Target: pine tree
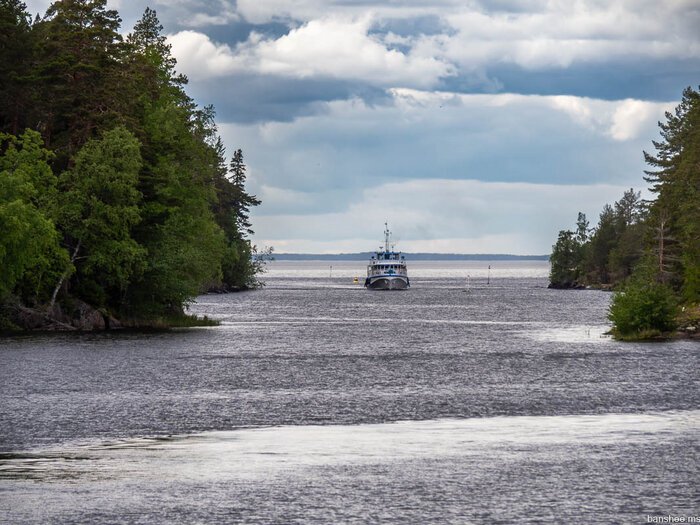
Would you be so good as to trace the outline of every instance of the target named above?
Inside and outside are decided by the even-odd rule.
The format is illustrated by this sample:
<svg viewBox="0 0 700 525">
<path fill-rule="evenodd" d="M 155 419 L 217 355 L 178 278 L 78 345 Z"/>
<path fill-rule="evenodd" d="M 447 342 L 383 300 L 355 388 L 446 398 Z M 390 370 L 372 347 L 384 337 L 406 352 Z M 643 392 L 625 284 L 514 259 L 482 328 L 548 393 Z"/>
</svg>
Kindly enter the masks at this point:
<svg viewBox="0 0 700 525">
<path fill-rule="evenodd" d="M 610 277 L 608 269 L 609 257 L 617 242 L 617 233 L 615 227 L 615 214 L 612 207 L 606 203 L 600 215 L 598 224 L 590 240 L 586 255 L 586 271 L 588 280 L 597 283 L 606 284 L 610 283 Z"/>
<path fill-rule="evenodd" d="M 0 132 L 8 132 L 16 136 L 24 126 L 24 116 L 30 105 L 29 83 L 28 79 L 34 47 L 30 23 L 30 16 L 26 11 L 26 6 L 23 2 L 16 0 L 0 0 L 0 101 Z"/>
<path fill-rule="evenodd" d="M 249 216 L 250 207 L 257 206 L 262 202 L 253 195 L 249 195 L 245 190 L 246 172 L 246 166 L 243 162 L 243 154 L 240 148 L 234 154 L 231 160 L 230 167 L 230 180 L 234 188 L 234 192 L 232 204 L 236 219 L 236 225 L 239 231 L 242 236 L 254 234 L 250 221 Z"/>
<path fill-rule="evenodd" d="M 668 282 L 676 289 L 680 289 L 685 300 L 692 303 L 700 302 L 700 93 L 688 87 L 683 94 L 682 100 L 674 113 L 666 112 L 666 123 L 659 123 L 662 140 L 653 142 L 657 152 L 655 156 L 645 152 L 645 161 L 656 170 L 647 170 L 645 179 L 652 184 L 651 190 L 658 195 L 649 207 L 649 219 L 651 235 L 648 243 L 658 254 L 660 278 Z"/>
<path fill-rule="evenodd" d="M 550 287 L 557 288 L 566 288 L 574 286 L 577 282 L 579 275 L 579 266 L 581 258 L 580 253 L 581 246 L 574 232 L 567 230 L 563 230 L 559 232 L 556 244 L 552 248 L 552 253 L 550 257 L 551 268 L 550 275 Z"/>
<path fill-rule="evenodd" d="M 118 31 L 121 21 L 116 11 L 106 9 L 106 0 L 61 0 L 53 3 L 39 23 L 34 26 L 38 42 L 37 63 L 34 69 L 34 84 L 37 88 L 34 101 L 37 111 L 35 118 L 36 124 L 44 133 L 47 147 L 57 151 L 68 161 L 80 148 L 115 116 L 115 109 L 121 97 L 110 80 L 118 76 L 114 70 L 118 68 L 123 49 Z"/>
</svg>

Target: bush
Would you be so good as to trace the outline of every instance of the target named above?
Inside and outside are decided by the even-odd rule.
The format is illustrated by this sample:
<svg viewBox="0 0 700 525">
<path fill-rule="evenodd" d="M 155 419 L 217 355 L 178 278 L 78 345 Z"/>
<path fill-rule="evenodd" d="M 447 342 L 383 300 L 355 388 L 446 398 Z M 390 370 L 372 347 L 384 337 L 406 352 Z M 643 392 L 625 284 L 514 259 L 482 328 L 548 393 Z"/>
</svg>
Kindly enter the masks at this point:
<svg viewBox="0 0 700 525">
<path fill-rule="evenodd" d="M 613 322 L 613 333 L 619 338 L 628 338 L 632 336 L 642 339 L 665 332 L 673 331 L 676 326 L 675 318 L 678 313 L 678 302 L 671 288 L 655 280 L 642 277 L 636 277 L 631 279 L 621 291 L 615 292 L 609 310 L 608 318 Z"/>
</svg>

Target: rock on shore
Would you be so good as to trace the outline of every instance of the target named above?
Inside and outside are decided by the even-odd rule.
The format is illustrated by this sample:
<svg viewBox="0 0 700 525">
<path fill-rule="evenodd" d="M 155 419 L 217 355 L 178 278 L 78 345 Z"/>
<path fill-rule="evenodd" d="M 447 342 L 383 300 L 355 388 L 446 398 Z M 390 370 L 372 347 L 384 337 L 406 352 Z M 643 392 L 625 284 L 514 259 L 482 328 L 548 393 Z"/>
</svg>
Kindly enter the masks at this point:
<svg viewBox="0 0 700 525">
<path fill-rule="evenodd" d="M 120 328 L 122 324 L 117 320 L 106 313 L 98 310 L 81 300 L 72 298 L 63 305 L 56 303 L 51 310 L 42 310 L 26 307 L 20 304 L 14 304 L 9 307 L 10 321 L 21 329 L 29 331 L 91 331 Z"/>
</svg>

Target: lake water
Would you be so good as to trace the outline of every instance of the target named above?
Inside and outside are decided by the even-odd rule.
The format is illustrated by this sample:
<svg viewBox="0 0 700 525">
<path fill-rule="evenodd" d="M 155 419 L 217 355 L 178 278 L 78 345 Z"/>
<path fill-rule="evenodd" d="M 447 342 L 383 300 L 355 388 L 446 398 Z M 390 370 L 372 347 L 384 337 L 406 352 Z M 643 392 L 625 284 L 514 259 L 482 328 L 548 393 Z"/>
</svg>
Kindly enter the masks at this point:
<svg viewBox="0 0 700 525">
<path fill-rule="evenodd" d="M 697 451 L 700 444 L 700 393 L 697 374 L 700 348 L 697 342 L 618 343 L 605 336 L 607 292 L 547 290 L 547 262 L 408 262 L 412 288 L 404 292 L 367 291 L 363 287 L 363 262 L 275 262 L 271 264 L 263 291 L 201 296 L 191 310 L 220 320 L 222 326 L 168 331 L 25 335 L 0 339 L 0 523 L 478 523 L 647 523 L 651 516 L 699 516 Z"/>
</svg>

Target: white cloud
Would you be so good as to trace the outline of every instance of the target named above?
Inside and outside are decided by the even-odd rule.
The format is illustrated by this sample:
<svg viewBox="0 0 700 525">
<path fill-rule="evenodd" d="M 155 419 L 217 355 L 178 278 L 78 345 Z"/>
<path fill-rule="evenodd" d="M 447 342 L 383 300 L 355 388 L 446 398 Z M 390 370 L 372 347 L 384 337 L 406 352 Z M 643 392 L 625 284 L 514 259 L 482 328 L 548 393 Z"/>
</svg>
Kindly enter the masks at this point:
<svg viewBox="0 0 700 525">
<path fill-rule="evenodd" d="M 620 57 L 675 58 L 700 56 L 700 40 L 696 29 L 700 21 L 700 12 L 689 2 L 659 2 L 655 0 L 625 0 L 613 2 L 592 1 L 549 1 L 544 8 L 511 13 L 463 11 L 446 17 L 456 32 L 444 46 L 444 57 L 465 66 L 496 62 L 513 63 L 527 69 L 564 68 L 575 62 L 607 62 Z"/>
<path fill-rule="evenodd" d="M 662 120 L 659 118 L 663 111 L 670 111 L 676 104 L 653 103 L 631 99 L 627 99 L 617 104 L 612 119 L 612 123 L 609 129 L 609 134 L 616 140 L 623 141 L 636 137 L 649 121 Z"/>
<path fill-rule="evenodd" d="M 242 16 L 256 24 L 275 20 L 295 20 L 312 25 L 329 17 L 347 20 L 369 17 L 377 26 L 387 19 L 406 19 L 417 16 L 432 15 L 441 18 L 452 31 L 427 36 L 418 34 L 399 37 L 389 34 L 385 43 L 398 42 L 412 47 L 411 55 L 454 65 L 464 74 L 488 64 L 514 64 L 527 69 L 565 68 L 577 62 L 607 62 L 613 59 L 634 57 L 659 58 L 696 58 L 700 56 L 700 37 L 696 29 L 700 24 L 700 10 L 694 1 L 623 0 L 604 2 L 593 0 L 540 2 L 517 5 L 510 11 L 503 7 L 492 9 L 487 3 L 450 1 L 418 4 L 409 0 L 369 6 L 367 4 L 316 0 L 293 2 L 282 0 L 259 2 L 255 0 L 240 0 L 237 7 Z M 318 40 L 315 45 L 323 48 L 325 40 Z"/>
<path fill-rule="evenodd" d="M 181 22 L 190 27 L 203 27 L 212 25 L 217 26 L 225 25 L 234 22 L 240 21 L 241 18 L 239 14 L 233 11 L 224 11 L 216 15 L 211 15 L 204 13 L 196 13 Z"/>
<path fill-rule="evenodd" d="M 555 95 L 550 96 L 510 94 L 467 94 L 421 91 L 403 88 L 390 90 L 400 107 L 410 111 L 413 107 L 444 107 L 445 105 L 471 107 L 523 107 L 538 108 L 542 111 L 549 107 L 568 115 L 574 123 L 601 134 L 607 135 L 617 141 L 625 141 L 638 138 L 641 132 L 654 125 L 666 111 L 671 110 L 677 103 L 665 102 L 661 103 L 631 99 L 612 101 L 573 96 Z"/>
<path fill-rule="evenodd" d="M 392 32 L 383 35 L 371 32 L 392 17 L 405 18 L 415 15 L 415 11 L 401 13 L 393 7 L 357 5 L 309 0 L 301 3 L 277 2 L 238 2 L 237 11 L 225 11 L 215 17 L 199 14 L 189 17 L 191 28 L 208 23 L 223 23 L 235 15 L 257 22 L 293 18 L 301 22 L 290 22 L 289 32 L 277 38 L 267 38 L 255 32 L 234 48 L 213 42 L 204 34 L 184 31 L 171 36 L 174 52 L 182 70 L 193 78 L 224 75 L 239 72 L 297 78 L 327 78 L 355 80 L 384 87 L 432 87 L 441 79 L 456 75 L 482 75 L 481 83 L 499 83 L 484 76 L 482 68 L 502 64 L 512 64 L 531 70 L 568 67 L 575 63 L 604 62 L 620 59 L 700 58 L 700 38 L 695 30 L 700 21 L 700 12 L 681 2 L 643 2 L 643 8 L 631 2 L 548 2 L 546 9 L 504 13 L 472 5 L 444 4 L 421 7 L 420 12 L 440 17 L 451 30 L 436 34 L 398 35 Z M 403 52 L 391 48 L 397 42 L 409 50 Z"/>
<path fill-rule="evenodd" d="M 368 34 L 371 22 L 369 16 L 359 20 L 349 22 L 337 19 L 314 20 L 275 40 L 259 41 L 253 50 L 243 48 L 252 54 L 247 59 L 254 62 L 259 72 L 304 78 L 312 76 L 361 79 L 370 83 L 382 85 L 407 84 L 417 86 L 433 85 L 438 78 L 453 74 L 454 70 L 447 64 L 431 57 L 414 57 L 395 50 L 387 49 L 383 43 Z"/>
<path fill-rule="evenodd" d="M 234 71 L 236 67 L 232 51 L 228 45 L 222 44 L 216 44 L 210 40 L 208 36 L 199 32 L 187 30 L 168 37 L 168 41 L 172 47 L 172 53 L 178 62 L 178 70 L 193 79 L 200 79 L 226 75 Z"/>
<path fill-rule="evenodd" d="M 281 21 L 290 27 L 289 33 L 277 39 L 266 39 L 254 35 L 240 48 L 233 50 L 213 42 L 206 44 L 183 34 L 179 51 L 191 44 L 226 55 L 228 67 L 195 68 L 187 73 L 227 74 L 232 71 L 266 72 L 288 76 L 317 76 L 339 78 L 367 79 L 379 75 L 378 84 L 385 86 L 428 86 L 438 78 L 458 72 L 466 75 L 487 65 L 512 64 L 528 69 L 566 68 L 576 63 L 599 63 L 622 59 L 700 58 L 700 10 L 697 0 L 617 0 L 613 2 L 596 0 L 529 2 L 497 2 L 494 8 L 489 2 L 449 0 L 433 2 L 397 1 L 371 4 L 341 0 L 220 0 L 217 14 L 198 13 L 199 2 L 158 0 L 157 4 L 175 15 L 181 25 L 192 28 L 223 24 L 235 20 L 244 20 L 256 24 Z M 372 36 L 370 29 L 381 27 L 391 20 L 406 19 L 430 15 L 441 20 L 446 29 L 439 34 L 422 35 L 419 28 L 409 35 Z M 43 13 L 50 3 L 46 0 L 28 0 L 29 11 Z M 409 47 L 409 53 L 391 52 L 388 46 L 398 42 Z M 190 65 L 203 54 L 194 50 L 181 56 Z M 123 8 L 121 0 L 109 0 L 109 7 Z M 419 73 L 428 77 L 418 84 Z"/>
<path fill-rule="evenodd" d="M 241 72 L 297 78 L 325 78 L 357 80 L 380 86 L 405 85 L 419 87 L 433 86 L 440 78 L 455 74 L 455 70 L 450 64 L 431 57 L 414 56 L 389 48 L 376 37 L 368 34 L 371 23 L 369 16 L 358 20 L 344 20 L 332 18 L 311 21 L 276 39 L 266 39 L 256 33 L 252 33 L 247 41 L 231 49 L 228 45 L 214 43 L 205 34 L 192 31 L 183 31 L 169 37 L 180 70 L 194 78 L 203 78 Z"/>
</svg>

